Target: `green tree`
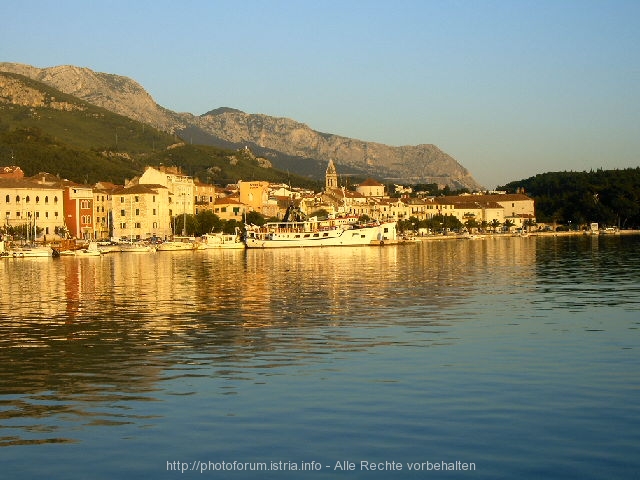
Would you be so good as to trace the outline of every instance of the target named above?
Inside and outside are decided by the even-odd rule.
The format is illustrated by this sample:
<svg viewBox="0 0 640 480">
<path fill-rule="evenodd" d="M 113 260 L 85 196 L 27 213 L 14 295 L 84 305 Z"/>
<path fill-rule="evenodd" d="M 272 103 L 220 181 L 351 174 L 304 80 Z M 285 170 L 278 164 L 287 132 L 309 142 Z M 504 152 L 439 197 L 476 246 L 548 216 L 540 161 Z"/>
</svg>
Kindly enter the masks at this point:
<svg viewBox="0 0 640 480">
<path fill-rule="evenodd" d="M 248 225 L 254 225 L 261 226 L 265 224 L 266 220 L 264 216 L 258 212 L 254 211 L 251 211 L 246 214 L 245 221 L 244 223 Z"/>
</svg>

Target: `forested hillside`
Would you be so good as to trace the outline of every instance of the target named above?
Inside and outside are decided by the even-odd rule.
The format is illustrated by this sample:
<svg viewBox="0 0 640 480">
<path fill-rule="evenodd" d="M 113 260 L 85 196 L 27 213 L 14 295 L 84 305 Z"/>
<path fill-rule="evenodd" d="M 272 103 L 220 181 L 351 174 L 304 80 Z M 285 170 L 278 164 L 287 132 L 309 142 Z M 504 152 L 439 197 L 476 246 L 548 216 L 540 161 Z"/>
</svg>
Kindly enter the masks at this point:
<svg viewBox="0 0 640 480">
<path fill-rule="evenodd" d="M 527 179 L 511 182 L 497 189 L 515 192 L 524 187 L 525 193 L 535 199 L 537 220 L 543 222 L 555 222 L 577 225 L 581 225 L 591 222 L 597 222 L 604 225 L 628 228 L 640 226 L 640 168 L 615 170 L 599 170 L 587 172 L 552 172 L 540 174 Z"/>
<path fill-rule="evenodd" d="M 99 107 L 20 75 L 0 72 L 0 166 L 18 165 L 28 177 L 44 171 L 79 183 L 92 184 L 102 180 L 119 184 L 142 173 L 146 166 L 179 166 L 186 174 L 204 181 L 223 185 L 241 180 L 261 180 L 290 183 L 297 186 L 315 187 L 319 183 L 271 167 L 268 161 L 257 158 L 249 151 L 239 151 L 209 146 L 190 146 L 177 136 L 165 133 L 142 123 Z"/>
</svg>

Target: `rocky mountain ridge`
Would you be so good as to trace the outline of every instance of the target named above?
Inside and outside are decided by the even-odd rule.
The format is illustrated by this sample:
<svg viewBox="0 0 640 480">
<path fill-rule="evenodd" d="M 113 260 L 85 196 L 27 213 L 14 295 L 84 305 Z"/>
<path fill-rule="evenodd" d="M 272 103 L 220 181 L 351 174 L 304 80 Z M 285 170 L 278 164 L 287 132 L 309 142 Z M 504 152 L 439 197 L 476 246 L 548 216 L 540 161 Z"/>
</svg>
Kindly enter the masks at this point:
<svg viewBox="0 0 640 480">
<path fill-rule="evenodd" d="M 275 167 L 281 168 L 278 162 L 280 153 L 288 158 L 287 168 L 303 167 L 306 162 L 326 163 L 332 158 L 338 168 L 347 168 L 352 172 L 376 177 L 384 181 L 400 183 L 438 183 L 455 188 L 482 189 L 468 171 L 450 156 L 434 145 L 427 144 L 397 147 L 318 132 L 298 121 L 259 114 L 248 114 L 232 108 L 222 107 L 198 116 L 188 113 L 177 113 L 158 105 L 143 87 L 130 78 L 113 74 L 96 72 L 87 68 L 68 65 L 45 68 L 6 62 L 0 64 L 0 70 L 26 76 L 93 104 L 168 132 L 192 136 L 197 133 L 197 142 L 228 147 L 249 147 L 268 157 Z"/>
</svg>

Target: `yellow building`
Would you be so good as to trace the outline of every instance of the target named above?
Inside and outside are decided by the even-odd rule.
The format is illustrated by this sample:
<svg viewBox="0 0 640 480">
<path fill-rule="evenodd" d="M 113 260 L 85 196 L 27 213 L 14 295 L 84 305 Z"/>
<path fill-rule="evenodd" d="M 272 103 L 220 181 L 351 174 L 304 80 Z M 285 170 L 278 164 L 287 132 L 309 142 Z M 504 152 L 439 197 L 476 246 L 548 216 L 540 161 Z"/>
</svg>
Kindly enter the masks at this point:
<svg viewBox="0 0 640 480">
<path fill-rule="evenodd" d="M 239 191 L 239 202 L 243 204 L 251 211 L 263 213 L 263 206 L 268 205 L 270 192 L 269 187 L 269 182 L 263 181 L 252 181 L 248 182 L 244 181 L 238 181 Z"/>
<path fill-rule="evenodd" d="M 113 224 L 113 237 L 118 238 L 124 238 L 133 240 L 146 239 L 151 237 L 168 238 L 172 233 L 169 211 L 169 194 L 168 189 L 160 185 L 135 185 L 128 187 L 122 187 L 112 192 Z"/>
<path fill-rule="evenodd" d="M 0 214 L 2 218 L 2 224 L 6 227 L 24 227 L 29 237 L 33 239 L 33 232 L 41 229 L 43 236 L 54 236 L 57 229 L 64 229 L 64 205 L 63 192 L 64 188 L 61 183 L 55 184 L 41 183 L 32 178 L 23 179 L 17 178 L 0 178 Z"/>
<path fill-rule="evenodd" d="M 247 212 L 247 206 L 240 202 L 237 197 L 226 197 L 217 200 L 213 207 L 213 212 L 222 220 L 235 220 L 239 222 L 243 221 L 245 213 Z"/>
</svg>

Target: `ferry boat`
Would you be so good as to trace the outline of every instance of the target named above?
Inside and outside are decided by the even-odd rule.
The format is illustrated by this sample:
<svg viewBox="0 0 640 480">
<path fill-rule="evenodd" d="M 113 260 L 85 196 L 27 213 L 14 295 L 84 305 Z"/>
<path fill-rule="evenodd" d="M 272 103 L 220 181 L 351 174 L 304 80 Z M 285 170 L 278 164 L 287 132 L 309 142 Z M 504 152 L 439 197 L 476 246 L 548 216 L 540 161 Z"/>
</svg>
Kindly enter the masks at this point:
<svg viewBox="0 0 640 480">
<path fill-rule="evenodd" d="M 386 242 L 397 242 L 396 222 L 380 223 L 376 222 L 364 224 L 355 223 L 355 219 L 332 218 L 321 221 L 314 217 L 308 220 L 300 221 L 286 221 L 286 217 L 282 222 L 271 222 L 261 226 L 250 225 L 246 227 L 245 244 L 247 248 L 317 247 L 330 246 L 349 246 L 382 245 Z"/>
</svg>

